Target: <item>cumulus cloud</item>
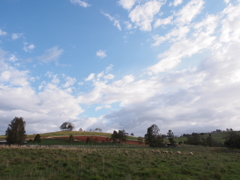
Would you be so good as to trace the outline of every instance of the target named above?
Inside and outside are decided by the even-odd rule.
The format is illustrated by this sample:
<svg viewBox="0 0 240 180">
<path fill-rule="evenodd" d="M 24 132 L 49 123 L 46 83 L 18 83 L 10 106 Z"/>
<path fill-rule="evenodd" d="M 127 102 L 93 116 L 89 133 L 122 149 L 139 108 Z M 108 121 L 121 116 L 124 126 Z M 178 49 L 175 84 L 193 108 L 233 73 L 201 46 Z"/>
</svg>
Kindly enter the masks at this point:
<svg viewBox="0 0 240 180">
<path fill-rule="evenodd" d="M 29 44 L 26 42 L 22 43 L 24 44 L 23 50 L 26 52 L 31 52 L 35 47 L 35 45 L 33 44 Z"/>
<path fill-rule="evenodd" d="M 15 40 L 20 38 L 23 37 L 23 33 L 13 33 L 12 35 L 12 39 Z"/>
<path fill-rule="evenodd" d="M 102 12 L 102 14 L 108 18 L 109 20 L 113 22 L 114 26 L 115 26 L 121 31 L 122 28 L 121 27 L 119 20 L 118 20 L 110 15 L 110 14 Z"/>
<path fill-rule="evenodd" d="M 96 56 L 100 57 L 102 59 L 106 57 L 107 55 L 106 56 L 106 51 L 100 50 L 99 49 L 96 53 Z"/>
<path fill-rule="evenodd" d="M 92 5 L 90 5 L 90 4 L 85 1 L 79 0 L 70 0 L 71 3 L 75 5 L 78 5 L 82 7 L 86 8 Z"/>
<path fill-rule="evenodd" d="M 40 56 L 36 58 L 45 63 L 49 63 L 49 62 L 58 60 L 64 51 L 63 49 L 59 49 L 59 47 L 57 46 L 55 46 L 51 48 L 46 50 L 44 54 L 41 56 Z"/>
<path fill-rule="evenodd" d="M 129 17 L 134 24 L 135 22 L 135 25 L 140 27 L 140 30 L 145 31 L 150 31 L 152 30 L 152 26 L 151 24 L 154 19 L 154 16 L 159 12 L 161 7 L 161 3 L 159 1 L 153 0 L 151 1 L 149 1 L 144 4 L 140 5 L 138 5 L 130 12 Z"/>
<path fill-rule="evenodd" d="M 130 10 L 134 5 L 137 1 L 138 0 L 119 0 L 118 3 L 125 9 Z"/>
<path fill-rule="evenodd" d="M 8 33 L 0 29 L 0 36 L 6 36 Z"/>
</svg>

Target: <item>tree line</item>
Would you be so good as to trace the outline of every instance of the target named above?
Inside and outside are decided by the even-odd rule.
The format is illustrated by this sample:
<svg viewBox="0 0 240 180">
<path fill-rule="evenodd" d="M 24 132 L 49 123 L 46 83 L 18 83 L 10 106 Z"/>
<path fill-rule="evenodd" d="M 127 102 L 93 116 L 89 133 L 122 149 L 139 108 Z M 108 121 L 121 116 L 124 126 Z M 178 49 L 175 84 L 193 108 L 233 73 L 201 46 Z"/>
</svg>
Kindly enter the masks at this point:
<svg viewBox="0 0 240 180">
<path fill-rule="evenodd" d="M 213 139 L 210 133 L 207 138 L 202 137 L 199 133 L 193 133 L 187 136 L 187 140 L 183 143 L 188 144 L 196 145 L 211 146 L 209 147 L 216 146 L 224 146 L 230 148 L 240 148 L 240 135 L 235 132 L 230 128 L 228 132 L 227 136 L 224 137 L 225 140 L 223 144 L 220 143 L 213 140 Z M 147 132 L 144 137 L 138 137 L 138 141 L 141 143 L 145 143 L 152 147 L 160 147 L 165 146 L 164 139 L 167 136 L 169 143 L 173 145 L 176 143 L 174 139 L 175 138 L 174 134 L 170 129 L 166 135 L 161 135 L 160 130 L 157 125 L 153 124 L 153 125 L 147 128 Z M 6 133 L 6 140 L 8 144 L 16 144 L 20 145 L 25 141 L 26 137 L 26 133 L 25 129 L 26 123 L 22 117 L 15 117 L 8 126 Z M 113 143 L 122 143 L 126 142 L 128 137 L 128 133 L 123 130 L 113 131 L 113 134 L 111 136 Z M 59 128 L 65 131 L 74 129 L 74 124 L 68 122 L 64 122 Z M 38 133 L 34 138 L 34 142 L 41 143 L 41 137 Z M 70 134 L 69 141 L 71 142 L 75 139 Z M 132 132 L 131 135 L 135 135 Z M 98 130 L 101 131 L 100 127 Z M 91 141 L 91 139 L 88 140 Z"/>
</svg>

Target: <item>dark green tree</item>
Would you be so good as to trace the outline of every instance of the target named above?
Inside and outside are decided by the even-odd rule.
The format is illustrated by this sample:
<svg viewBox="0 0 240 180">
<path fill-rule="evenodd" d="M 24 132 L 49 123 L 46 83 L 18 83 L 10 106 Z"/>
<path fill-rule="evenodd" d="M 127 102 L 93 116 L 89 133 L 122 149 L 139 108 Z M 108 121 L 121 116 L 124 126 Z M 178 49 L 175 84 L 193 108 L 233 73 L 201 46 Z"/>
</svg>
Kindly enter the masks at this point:
<svg viewBox="0 0 240 180">
<path fill-rule="evenodd" d="M 61 130 L 64 131 L 72 131 L 74 129 L 74 125 L 72 123 L 68 122 L 64 122 L 60 127 Z"/>
<path fill-rule="evenodd" d="M 40 143 L 41 142 L 41 138 L 40 134 L 37 134 L 34 139 L 34 142 Z"/>
<path fill-rule="evenodd" d="M 154 124 L 147 129 L 147 134 L 145 134 L 145 139 L 147 145 L 148 143 L 150 147 L 161 147 L 163 144 L 164 140 L 163 138 L 159 133 L 160 130 L 157 125 Z"/>
<path fill-rule="evenodd" d="M 172 130 L 169 130 L 167 134 L 167 136 L 169 141 L 172 145 L 176 143 L 174 139 L 174 132 L 173 134 Z"/>
<path fill-rule="evenodd" d="M 233 131 L 229 131 L 228 135 L 225 137 L 225 140 L 224 145 L 229 148 L 231 149 L 235 149 L 236 148 L 240 149 L 240 135 Z"/>
<path fill-rule="evenodd" d="M 214 141 L 210 133 L 209 135 L 206 139 L 206 144 L 205 142 L 206 146 L 212 147 L 213 145 L 214 147 Z"/>
<path fill-rule="evenodd" d="M 26 137 L 26 136 L 25 132 L 26 133 L 25 129 L 26 123 L 21 116 L 19 119 L 19 117 L 15 117 L 11 122 L 8 127 L 6 131 L 6 140 L 8 144 L 16 144 L 20 145 L 21 144 L 25 141 Z"/>
</svg>

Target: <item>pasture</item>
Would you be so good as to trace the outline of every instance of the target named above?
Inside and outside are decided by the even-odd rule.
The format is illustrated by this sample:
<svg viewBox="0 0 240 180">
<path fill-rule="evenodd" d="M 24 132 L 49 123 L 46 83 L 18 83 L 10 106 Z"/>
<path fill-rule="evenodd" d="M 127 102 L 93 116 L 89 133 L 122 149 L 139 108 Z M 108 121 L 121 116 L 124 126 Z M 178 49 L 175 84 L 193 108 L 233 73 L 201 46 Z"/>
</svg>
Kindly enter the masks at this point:
<svg viewBox="0 0 240 180">
<path fill-rule="evenodd" d="M 43 180 L 47 179 L 56 180 L 62 179 L 85 180 L 161 180 L 222 180 L 228 179 L 231 180 L 240 179 L 240 150 L 229 150 L 225 148 L 212 148 L 197 146 L 188 146 L 184 145 L 176 148 L 159 148 L 133 147 L 118 147 L 118 148 L 102 146 L 97 148 L 91 147 L 83 147 L 79 146 L 72 148 L 44 148 L 12 147 L 0 147 L 0 180 L 23 180 L 27 179 L 32 180 Z M 161 153 L 166 150 L 175 152 L 173 154 Z M 183 154 L 176 154 L 177 151 L 181 151 Z M 193 151 L 193 155 L 188 154 Z"/>
</svg>

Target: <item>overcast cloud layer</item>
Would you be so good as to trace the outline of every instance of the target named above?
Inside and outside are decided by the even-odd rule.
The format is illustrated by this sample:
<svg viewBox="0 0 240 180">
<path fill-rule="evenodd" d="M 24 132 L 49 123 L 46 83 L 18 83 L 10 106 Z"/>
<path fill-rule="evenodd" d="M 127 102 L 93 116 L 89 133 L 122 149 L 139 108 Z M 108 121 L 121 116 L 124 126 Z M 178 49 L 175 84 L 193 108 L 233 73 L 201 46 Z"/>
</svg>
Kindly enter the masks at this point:
<svg viewBox="0 0 240 180">
<path fill-rule="evenodd" d="M 186 1 L 178 0 L 169 1 L 153 0 L 142 1 L 132 0 L 120 0 L 104 9 L 100 3 L 94 5 L 94 1 L 68 0 L 66 4 L 75 10 L 87 15 L 92 12 L 97 15 L 89 18 L 89 22 L 82 20 L 87 33 L 80 36 L 77 32 L 72 38 L 70 33 L 58 30 L 55 34 L 49 31 L 49 35 L 56 36 L 46 45 L 42 42 L 45 38 L 41 31 L 33 34 L 27 31 L 28 25 L 22 33 L 18 27 L 11 28 L 8 24 L 4 26 L 4 20 L 0 21 L 0 65 L 0 134 L 5 134 L 8 125 L 15 116 L 24 118 L 27 123 L 27 134 L 54 131 L 58 131 L 61 124 L 66 121 L 74 122 L 76 129 L 82 128 L 86 130 L 98 128 L 102 128 L 104 132 L 110 132 L 114 130 L 123 129 L 138 136 L 142 136 L 146 133 L 146 129 L 153 124 L 157 124 L 161 130 L 161 133 L 165 133 L 170 129 L 176 134 L 199 132 L 207 132 L 217 129 L 232 128 L 236 130 L 240 130 L 240 50 L 240 0 L 226 1 L 222 0 L 220 9 L 214 10 L 210 9 L 209 1 L 199 0 L 190 0 Z M 106 24 L 101 31 L 106 31 L 106 34 L 96 37 L 104 40 L 84 39 L 84 49 L 72 39 L 79 40 L 89 34 L 99 33 L 97 24 L 99 20 Z M 8 7 L 19 5 L 23 2 L 6 2 L 0 4 L 8 3 Z M 65 38 L 68 34 L 69 38 L 64 41 L 58 41 L 57 37 Z M 89 54 L 86 58 L 83 54 Z M 96 45 L 87 45 L 92 43 Z M 3 18 L 7 18 L 6 14 Z"/>
</svg>

